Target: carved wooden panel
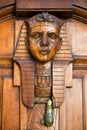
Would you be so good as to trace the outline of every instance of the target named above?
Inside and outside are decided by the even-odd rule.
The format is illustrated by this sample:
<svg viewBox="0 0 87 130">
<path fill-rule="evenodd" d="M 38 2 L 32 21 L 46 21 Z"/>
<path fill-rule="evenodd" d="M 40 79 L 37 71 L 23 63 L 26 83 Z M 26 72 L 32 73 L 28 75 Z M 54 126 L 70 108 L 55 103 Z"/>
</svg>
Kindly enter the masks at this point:
<svg viewBox="0 0 87 130">
<path fill-rule="evenodd" d="M 45 130 L 50 130 L 57 129 L 58 130 L 58 120 L 59 120 L 57 115 L 55 115 L 59 113 L 59 110 L 58 109 L 54 109 L 54 118 L 55 116 L 53 126 L 49 127 L 44 126 L 46 125 L 41 125 L 41 123 L 40 123 L 43 118 L 44 113 L 45 111 L 44 112 L 45 108 L 44 110 L 45 106 L 43 103 L 43 105 L 41 104 L 37 104 L 36 106 L 35 104 L 35 108 L 31 110 L 29 110 L 29 118 L 28 125 L 28 129 L 32 129 L 33 130 L 35 129 L 42 130 L 40 129 Z"/>
<path fill-rule="evenodd" d="M 70 129 L 79 130 L 86 130 L 84 129 L 83 128 L 83 122 L 82 118 L 83 114 L 83 107 L 82 109 L 83 105 L 83 98 L 82 94 L 83 96 L 82 89 L 83 85 L 82 84 L 82 79 L 73 79 L 73 88 L 69 89 L 66 90 L 66 126 L 67 130 L 72 130 Z M 79 93 L 79 97 L 78 95 L 77 93 Z"/>
<path fill-rule="evenodd" d="M 6 0 L 8 1 L 2 0 L 4 1 L 0 0 L 0 8 L 2 8 L 2 7 L 10 5 L 15 3 L 15 0 Z"/>
<path fill-rule="evenodd" d="M 33 15 L 31 14 L 36 14 L 36 12 L 40 12 L 46 10 L 53 13 L 57 16 L 62 17 L 71 17 L 72 13 L 72 2 L 73 4 L 72 0 L 66 0 L 68 1 L 62 0 L 64 1 L 58 0 L 53 0 L 55 1 L 49 0 L 51 1 L 44 0 L 46 1 L 42 0 L 37 0 L 39 1 L 31 0 L 27 1 L 29 0 L 22 1 L 24 0 L 17 0 L 16 8 L 17 14 L 17 15 L 22 16 L 26 16 L 28 17 Z"/>
<path fill-rule="evenodd" d="M 2 105 L 1 107 L 2 102 L 2 98 L 1 91 L 0 92 L 0 130 L 1 128 L 1 116 L 2 112 L 1 114 L 1 109 Z"/>
<path fill-rule="evenodd" d="M 19 100 L 19 95 L 17 90 L 19 89 L 17 88 L 14 89 L 12 86 L 12 79 L 9 75 L 5 75 L 7 76 L 2 78 L 4 78 L 3 81 L 3 107 L 2 114 L 3 112 L 2 121 L 2 130 L 7 129 L 7 130 L 14 129 L 14 130 L 16 129 L 18 130 L 19 128 L 19 108 L 18 103 L 19 105 L 19 101 L 18 98 Z"/>
<path fill-rule="evenodd" d="M 28 0 L 30 1 L 24 0 L 26 1 L 21 0 L 17 0 L 17 8 L 20 9 L 29 9 L 27 10 L 32 9 L 42 9 L 51 8 L 55 9 L 62 8 L 60 9 L 65 8 L 67 9 L 72 7 L 72 0 L 67 0 L 67 2 L 64 0 L 62 2 L 59 0 L 60 1 L 55 0 L 53 1 L 51 0 L 50 2 L 48 1 L 38 0 L 38 2 L 33 0 Z"/>
<path fill-rule="evenodd" d="M 16 127 L 19 128 L 19 117 L 18 119 L 19 115 L 18 115 L 19 113 L 18 102 L 17 102 L 19 97 L 16 96 L 19 94 L 14 92 L 16 91 L 12 89 L 12 63 L 13 47 L 14 31 L 13 24 L 14 26 L 14 19 L 13 19 L 6 21 L 2 23 L 0 23 L 0 34 L 1 32 L 0 39 L 0 45 L 1 43 L 0 48 L 0 107 L 1 105 L 0 110 L 0 129 L 14 129 L 12 128 L 16 129 Z M 7 77 L 6 82 L 3 81 L 4 77 Z M 13 120 L 13 118 L 14 114 L 17 115 Z M 14 120 L 15 120 L 17 121 L 15 125 L 14 121 L 15 122 Z M 16 100 L 13 99 L 16 97 Z M 18 90 L 17 87 L 16 90 Z M 9 80 L 10 78 L 10 82 Z M 2 108 L 3 106 L 3 110 Z"/>
<path fill-rule="evenodd" d="M 35 100 L 33 94 L 34 96 L 34 81 L 35 79 L 33 77 L 35 77 L 34 74 L 34 64 L 35 64 L 32 60 L 29 54 L 28 53 L 26 46 L 25 37 L 27 37 L 27 31 L 26 24 L 21 21 L 16 21 L 15 26 L 16 24 L 15 33 L 16 31 L 15 43 L 16 47 L 15 52 L 14 59 L 18 64 L 20 68 L 21 73 L 19 75 L 23 74 L 22 75 L 23 79 L 22 80 L 22 87 L 23 99 L 24 101 L 24 97 L 25 97 L 25 101 L 22 102 L 24 102 L 24 104 L 28 106 L 30 104 L 32 105 L 29 106 L 33 106 L 34 105 L 31 104 L 35 102 L 33 101 Z M 62 44 L 61 49 L 56 55 L 53 60 L 53 67 L 52 71 L 53 75 L 53 90 L 52 88 L 53 93 L 53 97 L 56 102 L 55 101 L 54 106 L 58 107 L 63 101 L 64 97 L 65 87 L 65 78 L 66 68 L 70 61 L 71 63 L 72 59 L 71 44 L 68 40 L 72 39 L 70 38 L 72 37 L 68 36 L 68 23 L 69 25 L 68 21 L 67 24 L 64 24 L 61 29 L 60 35 L 62 39 Z M 15 77 L 17 77 L 15 72 L 14 73 L 14 85 L 17 84 L 15 85 L 21 86 L 19 85 L 18 84 L 18 82 L 15 81 Z M 27 98 L 29 101 L 29 94 L 30 96 L 30 103 L 28 103 Z M 15 67 L 18 68 L 17 66 L 18 65 L 14 66 L 14 71 L 15 71 Z M 60 96 L 58 98 L 58 92 Z M 29 78 L 31 80 L 26 80 Z M 72 71 L 72 68 L 68 69 L 70 70 L 71 69 Z M 30 85 L 30 90 L 29 87 L 29 83 Z M 72 76 L 71 74 L 71 78 L 72 80 Z M 20 82 L 19 80 L 19 84 L 20 84 Z M 20 78 L 18 79 L 21 80 Z M 66 81 L 67 83 L 67 78 Z M 43 89 L 42 91 L 44 92 Z M 31 64 L 31 68 L 30 66 Z M 30 78 L 32 77 L 32 79 Z M 59 86 L 59 90 L 58 88 Z M 28 91 L 29 89 L 29 93 Z M 26 89 L 23 89 L 24 88 Z"/>
<path fill-rule="evenodd" d="M 66 91 L 65 101 L 63 103 L 60 107 L 60 115 L 59 130 L 65 130 L 65 127 L 68 130 L 74 129 L 75 130 L 86 130 L 87 128 L 87 122 L 86 124 L 87 120 L 87 98 L 86 94 L 87 90 L 87 84 L 86 86 L 87 80 L 87 76 L 86 78 L 87 72 L 83 70 L 75 70 L 74 72 L 73 87 L 74 88 L 67 88 Z"/>
<path fill-rule="evenodd" d="M 86 39 L 87 37 L 86 33 L 87 35 L 87 24 L 85 24 L 81 22 L 75 20 L 71 21 L 74 23 L 71 25 L 72 29 L 72 32 L 70 33 L 73 33 L 72 40 L 72 51 L 74 54 L 74 55 L 78 56 L 76 55 L 83 56 L 87 56 L 87 48 L 86 50 L 87 46 L 87 43 L 86 45 L 87 41 Z M 82 35 L 83 33 L 83 37 Z"/>
<path fill-rule="evenodd" d="M 12 56 L 13 52 L 13 45 L 14 31 L 13 25 L 14 26 L 13 20 L 14 22 L 13 18 L 12 20 L 5 21 L 2 23 L 0 23 L 0 57 L 5 57 L 3 56 L 7 57 L 7 58 Z M 8 26 L 8 27 L 5 26 L 9 25 Z"/>
<path fill-rule="evenodd" d="M 17 63 L 14 63 L 14 71 L 17 71 L 15 72 L 14 73 L 14 86 L 20 86 L 21 90 L 20 88 L 20 111 L 22 112 L 20 115 L 20 121 L 21 129 L 47 129 L 47 127 L 42 125 L 41 122 L 41 121 L 44 117 L 45 113 L 45 106 L 41 105 L 36 105 L 33 103 L 43 103 L 43 99 L 42 101 L 39 97 L 38 100 L 40 102 L 37 102 L 37 98 L 34 96 L 37 96 L 38 94 L 34 89 L 35 89 L 35 85 L 37 84 L 34 77 L 36 77 L 40 76 L 39 73 L 39 66 L 41 70 L 40 73 L 44 73 L 45 76 L 48 73 L 42 70 L 42 67 L 46 67 L 38 64 L 34 65 L 36 61 L 33 61 L 31 56 L 29 53 L 27 48 L 26 47 L 27 38 L 28 30 L 25 22 L 20 20 L 19 22 L 19 20 L 15 22 L 15 45 L 16 45 L 14 53 L 14 61 Z M 67 73 L 66 69 L 68 65 L 72 60 L 71 43 L 71 42 L 67 41 L 71 39 L 67 34 L 68 32 L 68 28 L 67 28 L 69 23 L 68 22 L 62 26 L 61 30 L 60 35 L 62 39 L 62 45 L 61 49 L 56 55 L 53 60 L 52 65 L 52 76 L 50 78 L 51 81 L 53 77 L 52 89 L 53 101 L 53 107 L 58 107 L 62 104 L 64 100 L 65 90 L 65 85 L 69 86 L 66 78 L 64 77 L 67 75 L 66 71 Z M 69 69 L 69 72 L 71 76 L 71 77 L 70 81 L 72 78 L 72 65 Z M 59 119 L 58 114 L 56 117 L 54 112 L 54 119 L 55 121 Z M 54 126 L 55 127 L 57 128 L 56 124 L 58 123 L 56 122 L 53 123 L 52 130 Z M 32 110 L 29 109 L 25 107 L 26 106 L 31 107 L 33 106 Z M 39 96 L 43 96 L 42 95 L 42 91 L 44 94 L 44 91 L 42 89 L 41 94 L 39 93 Z M 43 110 L 43 113 L 39 114 L 40 110 L 42 112 Z M 23 102 L 25 106 L 24 107 L 22 103 Z M 39 115 L 37 119 L 37 114 Z M 57 113 L 56 114 L 59 112 L 57 110 Z M 57 109 L 55 109 L 56 112 Z M 26 113 L 26 115 L 23 114 Z M 34 115 L 32 114 L 33 112 L 34 114 Z M 49 130 L 51 128 L 50 126 Z M 35 82 L 36 84 L 33 83 Z M 48 69 L 47 67 L 46 69 Z M 35 73 L 36 71 L 36 75 Z M 18 79 L 16 78 L 18 77 Z M 66 85 L 65 83 L 66 81 Z M 38 119 L 38 123 L 37 121 Z M 25 124 L 26 122 L 26 126 Z M 17 79 L 17 82 L 16 80 Z"/>
<path fill-rule="evenodd" d="M 72 21 L 67 23 L 62 29 L 66 27 L 67 25 L 67 31 L 64 32 L 67 33 L 62 36 L 63 40 L 66 40 L 66 38 L 64 39 L 68 33 L 68 38 L 69 42 L 66 42 L 66 46 L 63 45 L 64 41 L 63 42 L 62 46 L 63 52 L 62 49 L 59 53 L 60 58 L 61 57 L 60 52 L 63 53 L 64 59 L 67 59 L 66 54 L 68 54 L 69 52 L 70 59 L 72 58 L 70 54 L 71 54 L 70 48 L 70 44 L 72 44 L 72 49 L 74 61 L 73 62 L 73 87 L 71 88 L 63 88 L 64 91 L 65 89 L 65 96 L 63 104 L 61 104 L 60 108 L 55 109 L 54 112 L 54 123 L 52 127 L 47 128 L 44 126 L 40 124 L 40 119 L 44 118 L 43 117 L 45 108 L 43 104 L 37 105 L 35 105 L 35 108 L 31 110 L 24 106 L 21 99 L 21 92 L 20 88 L 13 87 L 13 83 L 14 81 L 14 86 L 20 86 L 20 74 L 23 73 L 25 76 L 25 72 L 20 72 L 20 68 L 16 65 L 18 64 L 13 65 L 12 61 L 13 61 L 13 56 L 14 34 L 14 19 L 11 19 L 0 23 L 0 45 L 1 43 L 0 50 L 0 129 L 2 130 L 6 129 L 7 130 L 23 130 L 29 128 L 33 130 L 35 128 L 45 130 L 65 130 L 65 129 L 69 130 L 73 129 L 74 130 L 86 130 L 87 128 L 87 71 L 87 60 L 86 41 L 87 43 L 86 36 L 86 24 L 77 21 L 72 19 Z M 55 71 L 56 68 L 55 77 L 57 70 L 59 73 L 59 68 L 64 70 L 60 73 L 60 77 L 62 75 L 61 79 L 63 79 L 63 75 L 66 75 L 66 79 L 61 82 L 60 82 L 57 74 L 57 78 L 58 78 L 57 82 L 65 84 L 66 87 L 72 86 L 72 66 L 71 62 L 66 68 L 63 65 L 63 69 L 57 60 L 56 63 L 52 65 L 55 66 L 53 70 Z M 21 26 L 17 22 L 16 27 L 17 25 L 16 33 L 15 35 L 17 36 L 20 31 L 18 26 Z M 16 50 L 18 51 L 17 56 L 21 54 L 20 49 Z M 14 75 L 15 79 L 13 82 L 13 67 L 14 65 Z M 22 45 L 20 48 L 26 53 Z M 26 70 L 27 65 L 25 63 L 24 70 Z M 66 64 L 60 60 L 60 62 L 64 65 Z M 55 84 L 56 84 L 55 79 L 54 80 Z M 78 56 L 77 58 L 75 57 Z M 57 62 L 57 67 L 56 65 Z"/>
</svg>

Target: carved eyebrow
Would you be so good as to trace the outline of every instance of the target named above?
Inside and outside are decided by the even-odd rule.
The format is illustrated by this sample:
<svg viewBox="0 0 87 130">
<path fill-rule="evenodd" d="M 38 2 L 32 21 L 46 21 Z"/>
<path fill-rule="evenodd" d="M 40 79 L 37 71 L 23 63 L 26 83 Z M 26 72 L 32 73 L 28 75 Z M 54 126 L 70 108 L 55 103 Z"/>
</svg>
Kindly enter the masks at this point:
<svg viewBox="0 0 87 130">
<path fill-rule="evenodd" d="M 59 30 L 54 28 L 55 29 L 51 29 L 47 32 L 55 32 L 59 33 Z"/>
<path fill-rule="evenodd" d="M 54 34 L 59 35 L 59 32 L 55 32 L 52 30 L 50 31 L 48 31 L 47 34 L 53 33 Z"/>
</svg>

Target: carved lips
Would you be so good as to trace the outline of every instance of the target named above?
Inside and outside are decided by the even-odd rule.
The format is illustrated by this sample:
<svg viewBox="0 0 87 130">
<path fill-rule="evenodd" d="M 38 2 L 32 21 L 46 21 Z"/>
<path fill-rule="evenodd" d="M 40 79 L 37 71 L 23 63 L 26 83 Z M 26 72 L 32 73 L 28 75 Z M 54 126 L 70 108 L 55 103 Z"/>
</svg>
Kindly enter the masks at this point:
<svg viewBox="0 0 87 130">
<path fill-rule="evenodd" d="M 44 47 L 40 48 L 39 52 L 43 55 L 46 55 L 50 53 L 50 51 L 48 47 Z"/>
</svg>

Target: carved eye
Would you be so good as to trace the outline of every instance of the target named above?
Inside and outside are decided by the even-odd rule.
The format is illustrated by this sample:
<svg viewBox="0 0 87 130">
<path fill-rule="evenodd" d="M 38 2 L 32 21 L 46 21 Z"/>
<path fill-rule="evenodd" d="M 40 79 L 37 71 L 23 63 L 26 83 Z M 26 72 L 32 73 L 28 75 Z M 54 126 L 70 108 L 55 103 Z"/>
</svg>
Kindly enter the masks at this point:
<svg viewBox="0 0 87 130">
<path fill-rule="evenodd" d="M 48 37 L 52 39 L 54 39 L 58 37 L 56 33 L 52 32 L 50 33 L 48 33 Z"/>
<path fill-rule="evenodd" d="M 38 32 L 34 32 L 30 34 L 30 38 L 31 37 L 36 39 L 41 38 L 42 34 L 43 33 Z"/>
</svg>

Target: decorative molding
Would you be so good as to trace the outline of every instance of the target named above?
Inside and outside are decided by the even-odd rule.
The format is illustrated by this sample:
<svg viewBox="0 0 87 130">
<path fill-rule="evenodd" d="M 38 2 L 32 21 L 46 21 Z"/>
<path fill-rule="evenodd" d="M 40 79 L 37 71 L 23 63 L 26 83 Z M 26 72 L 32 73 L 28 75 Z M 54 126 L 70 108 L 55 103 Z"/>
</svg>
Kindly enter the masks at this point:
<svg viewBox="0 0 87 130">
<path fill-rule="evenodd" d="M 16 4 L 15 0 L 0 0 L 0 8 L 6 7 L 10 5 L 15 5 Z"/>
<path fill-rule="evenodd" d="M 63 14 L 64 16 L 62 17 L 66 17 L 71 15 L 71 13 L 69 15 L 69 11 L 70 12 L 72 12 L 72 18 L 73 18 L 82 22 L 87 23 L 87 11 L 85 5 L 80 6 L 82 5 L 80 4 L 79 6 L 78 3 L 73 2 L 73 6 L 71 11 L 71 9 L 67 9 L 67 11 L 64 10 L 60 10 L 60 15 L 59 13 L 60 17 L 59 15 L 60 18 Z M 0 10 L 0 22 L 2 22 L 11 18 L 15 17 L 16 15 L 15 16 L 16 12 L 16 4 L 14 0 L 12 2 L 11 0 L 7 1 L 4 0 L 4 1 L 5 2 L 1 1 L 0 6 L 1 7 Z M 56 17 L 57 13 L 58 15 L 57 10 L 54 10 L 51 8 L 50 7 L 49 12 L 54 14 Z M 29 10 L 31 11 L 27 14 L 31 16 L 36 14 L 36 12 L 35 14 L 36 10 Z M 37 14 L 38 13 L 44 10 L 39 9 L 41 10 L 37 10 Z M 62 12 L 65 11 L 65 13 Z M 23 13 L 22 11 L 21 13 Z M 73 12 L 72 11 L 73 9 Z M 25 13 L 24 14 L 25 16 Z"/>
<path fill-rule="evenodd" d="M 56 13 L 55 14 L 55 16 L 60 17 L 71 17 L 72 13 L 72 0 L 66 0 L 68 1 L 63 0 L 61 3 L 61 0 L 56 0 L 52 1 L 52 0 L 50 1 L 38 0 L 38 2 L 34 0 L 28 0 L 30 1 L 26 0 L 25 1 L 23 0 L 17 0 L 16 5 L 16 9 L 18 17 L 19 16 L 27 16 L 29 17 L 30 12 L 44 12 L 42 11 L 46 10 L 51 13 L 52 12 Z"/>
<path fill-rule="evenodd" d="M 1 64 L 0 67 L 0 69 L 13 69 L 13 66 L 11 65 L 5 65 Z"/>
<path fill-rule="evenodd" d="M 81 56 L 78 57 L 77 55 L 75 58 L 74 56 L 73 65 L 73 69 L 76 70 L 87 70 L 87 56 L 79 57 Z"/>
<path fill-rule="evenodd" d="M 3 22 L 4 21 L 15 17 L 15 5 L 11 5 L 4 7 L 0 9 L 0 22 Z"/>
<path fill-rule="evenodd" d="M 80 7 L 79 7 L 75 5 L 73 7 L 73 13 L 72 17 L 75 19 L 85 23 L 87 23 L 87 9 Z"/>
<path fill-rule="evenodd" d="M 5 55 L 3 56 L 0 55 L 0 69 L 13 69 L 12 61 L 12 57 L 6 56 Z"/>
</svg>

